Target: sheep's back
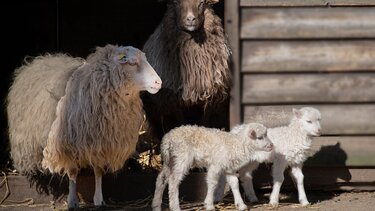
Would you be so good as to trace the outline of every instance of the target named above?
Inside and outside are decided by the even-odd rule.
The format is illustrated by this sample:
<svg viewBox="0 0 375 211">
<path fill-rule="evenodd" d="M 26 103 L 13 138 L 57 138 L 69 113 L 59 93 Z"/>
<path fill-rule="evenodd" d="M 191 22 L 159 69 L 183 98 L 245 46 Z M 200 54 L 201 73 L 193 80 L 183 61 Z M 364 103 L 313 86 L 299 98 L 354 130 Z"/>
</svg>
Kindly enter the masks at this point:
<svg viewBox="0 0 375 211">
<path fill-rule="evenodd" d="M 11 155 L 15 168 L 24 173 L 30 173 L 41 169 L 42 151 L 46 144 L 48 134 L 53 121 L 55 118 L 55 111 L 58 100 L 64 95 L 66 83 L 74 70 L 85 62 L 81 59 L 73 58 L 62 54 L 56 55 L 49 55 L 37 57 L 30 63 L 26 64 L 15 71 L 14 81 L 10 88 L 7 100 L 7 110 L 9 125 L 9 134 L 11 151 Z"/>
</svg>

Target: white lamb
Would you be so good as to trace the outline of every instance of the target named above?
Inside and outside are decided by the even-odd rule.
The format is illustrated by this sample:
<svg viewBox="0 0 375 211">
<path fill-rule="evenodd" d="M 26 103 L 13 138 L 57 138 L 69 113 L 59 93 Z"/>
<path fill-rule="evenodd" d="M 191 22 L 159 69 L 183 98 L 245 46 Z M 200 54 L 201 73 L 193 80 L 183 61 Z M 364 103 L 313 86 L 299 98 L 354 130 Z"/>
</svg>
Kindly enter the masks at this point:
<svg viewBox="0 0 375 211">
<path fill-rule="evenodd" d="M 317 109 L 309 107 L 305 107 L 298 110 L 293 108 L 293 118 L 288 126 L 269 128 L 267 132 L 268 137 L 274 145 L 274 152 L 271 160 L 269 161 L 273 162 L 272 172 L 273 180 L 273 189 L 271 194 L 269 203 L 273 206 L 278 206 L 280 188 L 284 179 L 284 171 L 286 167 L 291 166 L 291 173 L 297 184 L 300 205 L 307 206 L 309 203 L 306 196 L 303 183 L 304 176 L 302 172 L 303 163 L 310 154 L 311 138 L 313 136 L 319 136 L 321 133 L 321 128 L 320 124 L 321 118 L 321 114 Z M 254 202 L 258 200 L 255 194 L 252 182 L 252 171 L 258 167 L 259 162 L 251 162 L 239 171 L 241 181 L 245 191 L 245 194 L 250 201 Z M 237 131 L 231 130 L 235 133 Z"/>
<path fill-rule="evenodd" d="M 214 210 L 214 191 L 218 182 L 220 175 L 224 173 L 233 193 L 235 204 L 240 210 L 248 209 L 240 196 L 238 181 L 236 174 L 238 170 L 250 161 L 262 162 L 270 157 L 258 156 L 259 152 L 264 151 L 271 152 L 273 147 L 266 135 L 266 127 L 257 123 L 251 123 L 243 126 L 241 131 L 236 134 L 209 128 L 194 126 L 182 126 L 174 129 L 169 132 L 162 138 L 161 151 L 164 164 L 162 170 L 158 176 L 156 183 L 156 189 L 152 204 L 153 210 L 161 210 L 162 196 L 166 185 L 169 184 L 169 206 L 172 211 L 180 210 L 179 201 L 179 184 L 183 178 L 189 171 L 193 167 L 207 168 L 207 194 L 204 202 L 207 210 Z"/>
</svg>

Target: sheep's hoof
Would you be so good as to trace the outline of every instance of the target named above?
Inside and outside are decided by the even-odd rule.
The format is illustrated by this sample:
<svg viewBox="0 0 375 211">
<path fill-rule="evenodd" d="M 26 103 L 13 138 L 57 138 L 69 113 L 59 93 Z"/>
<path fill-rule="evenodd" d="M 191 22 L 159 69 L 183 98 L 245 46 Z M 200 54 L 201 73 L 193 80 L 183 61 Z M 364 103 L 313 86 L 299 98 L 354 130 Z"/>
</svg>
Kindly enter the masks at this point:
<svg viewBox="0 0 375 211">
<path fill-rule="evenodd" d="M 238 209 L 238 210 L 243 211 L 244 210 L 248 210 L 248 208 L 246 204 L 239 204 L 241 205 L 237 205 Z"/>
<path fill-rule="evenodd" d="M 255 203 L 259 201 L 257 197 L 255 196 L 250 196 L 247 198 L 249 202 L 254 203 Z"/>
<path fill-rule="evenodd" d="M 78 202 L 76 203 L 72 203 L 68 204 L 68 210 L 74 210 L 79 208 L 79 203 Z"/>
<path fill-rule="evenodd" d="M 94 205 L 100 207 L 105 207 L 106 205 L 105 201 L 100 201 L 102 202 L 94 202 Z"/>
<path fill-rule="evenodd" d="M 215 206 L 213 205 L 207 205 L 206 203 L 205 207 L 207 211 L 214 211 L 215 210 Z"/>
<path fill-rule="evenodd" d="M 302 207 L 306 207 L 310 205 L 311 204 L 307 201 L 301 201 L 300 204 Z"/>
<path fill-rule="evenodd" d="M 68 196 L 68 208 L 69 210 L 74 209 L 80 208 L 79 207 L 79 202 L 77 197 L 72 197 L 72 198 Z"/>
<path fill-rule="evenodd" d="M 279 204 L 278 202 L 270 202 L 269 205 L 273 208 L 277 208 Z"/>
</svg>

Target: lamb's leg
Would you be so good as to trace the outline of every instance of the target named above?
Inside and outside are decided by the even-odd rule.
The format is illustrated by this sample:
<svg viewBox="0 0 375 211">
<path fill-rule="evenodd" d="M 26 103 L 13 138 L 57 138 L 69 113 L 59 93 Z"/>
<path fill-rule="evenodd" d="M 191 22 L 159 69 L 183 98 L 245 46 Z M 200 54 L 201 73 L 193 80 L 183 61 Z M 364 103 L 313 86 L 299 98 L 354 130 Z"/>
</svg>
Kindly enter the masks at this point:
<svg viewBox="0 0 375 211">
<path fill-rule="evenodd" d="M 240 210 L 247 210 L 247 206 L 246 205 L 243 201 L 239 190 L 239 184 L 237 176 L 231 174 L 227 174 L 226 177 L 227 180 L 229 185 L 230 185 L 233 195 L 236 207 Z"/>
<path fill-rule="evenodd" d="M 170 210 L 175 211 L 179 211 L 181 210 L 179 204 L 179 185 L 183 178 L 190 168 L 192 160 L 189 160 L 189 156 L 185 157 L 186 158 L 178 157 L 181 159 L 176 159 L 174 163 L 174 165 L 171 170 L 168 182 L 169 186 L 169 206 Z"/>
<path fill-rule="evenodd" d="M 204 201 L 206 210 L 215 210 L 214 203 L 214 195 L 218 182 L 219 178 L 222 173 L 220 167 L 212 166 L 208 168 L 207 173 L 207 179 L 206 177 L 207 183 L 207 193 L 206 197 Z"/>
<path fill-rule="evenodd" d="M 67 200 L 68 200 L 68 209 L 72 209 L 79 208 L 79 201 L 77 195 L 76 181 L 77 179 L 78 171 L 68 171 L 69 183 L 69 192 Z"/>
<path fill-rule="evenodd" d="M 215 197 L 214 201 L 215 203 L 218 202 L 222 201 L 222 200 L 224 196 L 225 191 L 227 183 L 226 181 L 226 177 L 225 174 L 221 174 L 223 175 L 220 175 L 219 181 L 215 192 Z"/>
<path fill-rule="evenodd" d="M 104 173 L 100 168 L 96 168 L 95 166 L 94 170 L 95 178 L 95 191 L 93 199 L 95 207 L 96 206 L 104 206 L 106 205 L 103 199 L 102 190 L 102 177 Z"/>
<path fill-rule="evenodd" d="M 273 206 L 278 206 L 279 200 L 279 195 L 281 186 L 284 180 L 284 171 L 287 165 L 287 162 L 282 158 L 277 158 L 274 160 L 272 172 L 273 180 L 273 187 L 272 192 L 270 196 L 270 201 L 269 203 Z"/>
<path fill-rule="evenodd" d="M 291 173 L 295 180 L 297 184 L 298 193 L 299 197 L 299 201 L 302 206 L 306 206 L 310 204 L 309 203 L 307 199 L 305 191 L 303 182 L 304 178 L 304 176 L 302 172 L 302 165 L 298 165 L 296 166 L 292 166 L 291 171 Z"/>
<path fill-rule="evenodd" d="M 255 193 L 252 180 L 252 172 L 260 165 L 256 162 L 252 162 L 247 165 L 239 170 L 239 174 L 241 182 L 245 192 L 245 194 L 248 200 L 253 203 L 258 201 L 258 199 Z"/>
<path fill-rule="evenodd" d="M 163 191 L 164 193 L 165 188 L 168 183 L 168 178 L 170 174 L 170 172 L 169 167 L 165 166 L 164 166 L 162 170 L 159 174 L 156 181 L 154 197 L 152 203 L 152 207 L 153 211 L 161 211 L 162 201 Z"/>
</svg>

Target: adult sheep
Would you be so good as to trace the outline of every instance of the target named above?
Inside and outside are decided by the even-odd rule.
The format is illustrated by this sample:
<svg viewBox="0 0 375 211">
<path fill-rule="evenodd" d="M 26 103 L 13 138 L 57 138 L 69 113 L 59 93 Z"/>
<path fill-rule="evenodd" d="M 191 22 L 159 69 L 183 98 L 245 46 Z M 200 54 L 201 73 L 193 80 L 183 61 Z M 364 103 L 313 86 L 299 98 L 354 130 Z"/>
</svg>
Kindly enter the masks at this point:
<svg viewBox="0 0 375 211">
<path fill-rule="evenodd" d="M 144 53 L 134 47 L 121 47 L 110 45 L 103 47 L 98 47 L 95 53 L 89 55 L 86 62 L 81 59 L 72 58 L 65 55 L 51 55 L 39 57 L 17 70 L 15 78 L 8 97 L 8 105 L 11 151 L 15 166 L 24 172 L 38 170 L 41 165 L 54 173 L 68 174 L 69 180 L 68 208 L 79 207 L 76 191 L 76 178 L 81 168 L 93 167 L 95 175 L 95 184 L 94 205 L 104 205 L 101 187 L 101 179 L 104 172 L 113 172 L 121 168 L 128 157 L 134 152 L 138 138 L 138 132 L 143 120 L 142 102 L 139 96 L 140 90 L 146 90 L 154 95 L 161 88 L 161 80 L 154 70 L 147 61 Z M 32 165 L 32 169 L 25 166 L 25 160 Z"/>
<path fill-rule="evenodd" d="M 152 127 L 164 127 L 156 130 L 166 132 L 175 127 L 184 124 L 195 124 L 220 128 L 227 127 L 227 112 L 230 83 L 229 57 L 230 52 L 225 34 L 223 29 L 221 20 L 214 12 L 211 6 L 220 0 L 167 0 L 167 11 L 162 21 L 147 41 L 143 49 L 147 56 L 150 63 L 155 69 L 163 81 L 163 87 L 157 95 L 143 97 L 147 114 Z M 199 118 L 192 119 L 191 116 Z"/>
</svg>

